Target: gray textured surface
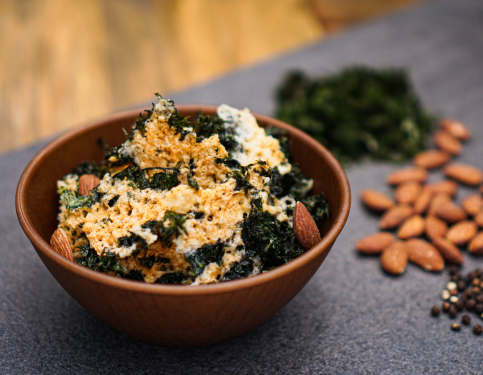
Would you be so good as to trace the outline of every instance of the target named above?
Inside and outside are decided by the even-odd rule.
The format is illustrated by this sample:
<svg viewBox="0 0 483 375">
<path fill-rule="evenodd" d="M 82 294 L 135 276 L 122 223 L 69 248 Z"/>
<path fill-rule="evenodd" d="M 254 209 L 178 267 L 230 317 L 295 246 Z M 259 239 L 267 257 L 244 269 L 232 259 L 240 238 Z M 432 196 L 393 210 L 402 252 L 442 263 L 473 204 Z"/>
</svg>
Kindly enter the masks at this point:
<svg viewBox="0 0 483 375">
<path fill-rule="evenodd" d="M 378 219 L 362 209 L 356 197 L 362 188 L 380 188 L 386 174 L 397 166 L 381 163 L 367 163 L 351 167 L 347 170 L 355 199 L 347 225 L 324 264 L 312 280 L 294 300 L 267 322 L 238 338 L 205 348 L 165 348 L 143 343 L 115 331 L 93 317 L 75 302 L 56 282 L 44 267 L 18 225 L 14 208 L 14 193 L 21 171 L 41 145 L 36 146 L 0 157 L 0 291 L 0 374 L 67 373 L 143 373 L 192 374 L 210 373 L 269 374 L 290 373 L 413 374 L 426 373 L 459 374 L 482 373 L 483 337 L 475 337 L 466 327 L 459 333 L 450 332 L 448 317 L 430 318 L 428 312 L 431 305 L 438 302 L 438 294 L 446 279 L 446 274 L 433 275 L 411 266 L 401 278 L 390 278 L 380 271 L 377 258 L 361 258 L 353 251 L 356 239 L 376 231 Z M 415 84 L 426 105 L 437 113 L 458 118 L 472 128 L 476 139 L 466 146 L 459 159 L 483 168 L 483 149 L 477 146 L 483 139 L 483 2 L 476 0 L 449 0 L 429 3 L 357 28 L 290 54 L 229 75 L 209 84 L 170 96 L 178 103 L 226 103 L 267 114 L 273 111 L 272 92 L 284 70 L 297 67 L 319 75 L 355 63 L 364 63 L 376 66 L 400 66 L 410 69 Z M 468 269 L 483 262 L 465 255 Z"/>
</svg>

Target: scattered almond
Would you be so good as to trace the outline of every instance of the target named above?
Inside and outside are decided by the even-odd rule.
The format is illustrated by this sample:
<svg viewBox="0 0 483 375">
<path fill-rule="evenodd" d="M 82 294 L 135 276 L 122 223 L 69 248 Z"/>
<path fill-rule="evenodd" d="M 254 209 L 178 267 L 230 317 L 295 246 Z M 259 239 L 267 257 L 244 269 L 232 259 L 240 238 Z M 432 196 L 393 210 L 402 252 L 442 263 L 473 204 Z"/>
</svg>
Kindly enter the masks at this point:
<svg viewBox="0 0 483 375">
<path fill-rule="evenodd" d="M 436 272 L 441 271 L 444 267 L 444 260 L 441 255 L 435 247 L 431 244 L 424 240 L 420 239 L 411 239 L 406 242 L 406 246 L 408 251 L 409 257 L 409 261 L 419 266 L 428 271 Z"/>
<path fill-rule="evenodd" d="M 301 202 L 297 202 L 294 210 L 293 217 L 293 228 L 295 236 L 300 245 L 306 250 L 311 248 L 317 244 L 321 239 L 320 234 L 315 222 L 306 207 Z"/>
<path fill-rule="evenodd" d="M 475 223 L 480 227 L 483 227 L 483 212 L 481 212 L 477 214 L 474 218 Z"/>
<path fill-rule="evenodd" d="M 425 220 L 419 215 L 413 215 L 404 221 L 397 231 L 397 236 L 402 239 L 407 239 L 420 236 L 424 232 L 425 226 Z"/>
<path fill-rule="evenodd" d="M 441 237 L 437 237 L 432 240 L 434 245 L 439 251 L 443 257 L 446 262 L 459 265 L 463 264 L 464 260 L 460 250 L 456 247 L 453 243 L 446 239 Z"/>
<path fill-rule="evenodd" d="M 462 146 L 458 139 L 453 136 L 447 131 L 438 131 L 435 135 L 435 142 L 438 147 L 442 150 L 447 152 L 453 155 L 457 155 L 461 152 Z"/>
<path fill-rule="evenodd" d="M 465 220 L 458 223 L 449 228 L 446 234 L 446 238 L 454 244 L 458 246 L 462 246 L 468 243 L 477 233 L 477 225 L 472 221 Z"/>
<path fill-rule="evenodd" d="M 364 204 L 370 209 L 378 212 L 385 211 L 390 208 L 394 206 L 394 200 L 382 193 L 375 190 L 366 189 L 362 191 L 361 195 L 361 199 Z"/>
<path fill-rule="evenodd" d="M 480 212 L 483 208 L 483 198 L 481 195 L 477 194 L 471 194 L 464 199 L 462 203 L 462 207 L 469 216 L 474 216 Z"/>
<path fill-rule="evenodd" d="M 68 239 L 66 235 L 62 229 L 58 228 L 54 232 L 50 240 L 50 244 L 56 252 L 68 260 L 73 261 L 73 253 L 72 248 Z"/>
<path fill-rule="evenodd" d="M 441 127 L 446 131 L 456 138 L 465 141 L 469 140 L 471 137 L 471 133 L 467 127 L 460 122 L 456 120 L 452 119 L 441 119 L 440 124 Z"/>
<path fill-rule="evenodd" d="M 449 203 L 444 203 L 439 206 L 436 210 L 436 214 L 438 217 L 451 224 L 460 221 L 464 220 L 468 217 L 463 209 L 452 202 L 447 202 Z"/>
<path fill-rule="evenodd" d="M 416 181 L 410 181 L 402 183 L 398 186 L 395 192 L 395 198 L 398 203 L 413 204 L 421 193 L 422 188 L 420 184 Z"/>
<path fill-rule="evenodd" d="M 413 164 L 419 167 L 429 169 L 437 168 L 443 165 L 452 159 L 450 154 L 444 151 L 440 150 L 428 150 L 418 153 L 413 159 Z"/>
<path fill-rule="evenodd" d="M 393 243 L 383 251 L 380 259 L 382 268 L 388 273 L 394 275 L 398 275 L 404 272 L 407 265 L 408 259 L 408 251 L 404 242 L 402 241 L 398 241 Z"/>
<path fill-rule="evenodd" d="M 417 214 L 424 214 L 427 210 L 431 201 L 433 194 L 430 190 L 427 190 L 423 189 L 421 193 L 414 203 L 414 213 Z"/>
<path fill-rule="evenodd" d="M 425 169 L 417 167 L 411 167 L 409 168 L 405 168 L 397 170 L 391 173 L 387 178 L 387 182 L 391 185 L 398 185 L 405 182 L 410 181 L 416 181 L 421 183 L 425 181 L 428 177 L 428 173 Z"/>
<path fill-rule="evenodd" d="M 85 195 L 89 194 L 92 189 L 99 185 L 100 181 L 100 180 L 97 176 L 90 174 L 85 174 L 80 177 L 78 182 L 79 186 L 79 190 L 78 191 L 80 195 Z"/>
<path fill-rule="evenodd" d="M 448 228 L 447 224 L 442 220 L 434 216 L 427 216 L 425 222 L 425 232 L 427 236 L 431 239 L 432 239 L 445 236 L 446 233 Z"/>
<path fill-rule="evenodd" d="M 400 225 L 406 219 L 413 214 L 413 209 L 410 205 L 401 204 L 395 206 L 390 209 L 384 214 L 380 220 L 379 225 L 381 229 L 385 230 L 389 229 L 393 229 Z"/>
<path fill-rule="evenodd" d="M 468 247 L 468 251 L 474 255 L 483 255 L 483 232 L 481 232 L 475 236 L 470 242 Z"/>
<path fill-rule="evenodd" d="M 356 245 L 357 250 L 364 254 L 370 255 L 379 254 L 396 240 L 394 235 L 392 233 L 384 232 L 380 232 L 368 236 L 358 241 Z"/>
<path fill-rule="evenodd" d="M 433 196 L 428 209 L 428 215 L 435 215 L 438 208 L 442 205 L 446 203 L 452 203 L 451 198 L 448 194 L 444 193 L 438 193 Z"/>
<path fill-rule="evenodd" d="M 463 184 L 474 186 L 481 184 L 483 181 L 483 172 L 479 169 L 473 166 L 461 163 L 452 163 L 445 166 L 444 172 L 447 176 L 452 178 Z"/>
<path fill-rule="evenodd" d="M 458 189 L 458 185 L 456 182 L 448 180 L 444 180 L 440 181 L 429 183 L 424 186 L 424 189 L 430 190 L 431 192 L 435 194 L 440 193 L 445 193 L 449 195 L 449 196 L 453 196 L 457 193 Z"/>
</svg>

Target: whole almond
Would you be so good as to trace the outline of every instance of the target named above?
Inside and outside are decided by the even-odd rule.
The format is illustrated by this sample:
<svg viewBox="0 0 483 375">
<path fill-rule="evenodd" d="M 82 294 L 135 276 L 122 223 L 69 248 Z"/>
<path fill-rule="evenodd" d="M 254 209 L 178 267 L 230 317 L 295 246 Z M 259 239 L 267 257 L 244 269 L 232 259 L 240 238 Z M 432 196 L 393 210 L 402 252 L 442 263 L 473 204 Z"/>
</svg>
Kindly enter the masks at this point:
<svg viewBox="0 0 483 375">
<path fill-rule="evenodd" d="M 440 206 L 447 203 L 452 203 L 451 198 L 448 194 L 444 193 L 438 193 L 433 196 L 433 197 L 430 203 L 427 214 L 432 216 L 437 214 L 436 213 L 437 211 Z"/>
<path fill-rule="evenodd" d="M 413 159 L 413 164 L 419 167 L 429 169 L 437 168 L 443 165 L 452 159 L 450 154 L 444 151 L 440 150 L 426 150 L 428 151 L 423 151 L 417 154 Z"/>
<path fill-rule="evenodd" d="M 422 188 L 420 184 L 416 181 L 410 181 L 402 183 L 398 186 L 395 192 L 395 198 L 398 203 L 413 204 L 421 193 Z"/>
<path fill-rule="evenodd" d="M 306 207 L 301 202 L 297 202 L 294 210 L 293 217 L 293 230 L 296 238 L 300 245 L 306 250 L 311 248 L 317 244 L 321 240 L 320 233 L 317 227 L 315 222 Z"/>
<path fill-rule="evenodd" d="M 81 195 L 85 195 L 89 194 L 92 189 L 99 185 L 100 181 L 100 180 L 97 176 L 90 174 L 85 174 L 80 177 L 78 182 L 79 186 L 79 188 L 78 193 Z"/>
<path fill-rule="evenodd" d="M 483 172 L 479 169 L 473 166 L 461 163 L 452 163 L 445 166 L 444 172 L 447 176 L 456 180 L 461 183 L 468 185 L 475 186 L 481 184 L 483 181 Z"/>
<path fill-rule="evenodd" d="M 453 243 L 446 239 L 441 237 L 437 237 L 432 240 L 433 244 L 439 251 L 443 257 L 446 262 L 459 265 L 463 264 L 464 260 L 460 250 L 456 247 Z"/>
<path fill-rule="evenodd" d="M 458 155 L 461 151 L 462 147 L 460 141 L 453 136 L 447 131 L 438 131 L 435 135 L 435 142 L 438 147 L 442 150 L 447 152 L 453 155 Z"/>
<path fill-rule="evenodd" d="M 468 251 L 474 255 L 483 255 L 483 232 L 481 232 L 475 236 L 470 242 L 468 247 Z"/>
<path fill-rule="evenodd" d="M 428 210 L 433 194 L 430 190 L 423 189 L 421 193 L 414 203 L 414 213 L 417 214 L 423 214 Z"/>
<path fill-rule="evenodd" d="M 356 243 L 356 247 L 358 251 L 364 254 L 370 255 L 379 254 L 386 248 L 395 241 L 395 237 L 392 233 L 384 232 L 380 232 L 368 236 L 363 238 Z"/>
<path fill-rule="evenodd" d="M 454 244 L 458 246 L 462 246 L 468 243 L 477 233 L 477 226 L 475 222 L 466 220 L 458 223 L 449 228 L 446 234 L 446 238 Z"/>
<path fill-rule="evenodd" d="M 425 232 L 427 236 L 431 239 L 432 239 L 445 236 L 446 233 L 448 228 L 447 223 L 442 220 L 434 216 L 427 216 L 425 220 Z"/>
<path fill-rule="evenodd" d="M 481 212 L 477 214 L 474 218 L 475 223 L 480 227 L 483 227 L 483 212 Z"/>
<path fill-rule="evenodd" d="M 68 239 L 66 235 L 62 229 L 58 228 L 54 232 L 50 240 L 50 244 L 56 252 L 68 260 L 73 261 L 73 253 L 72 248 Z"/>
<path fill-rule="evenodd" d="M 409 261 L 419 266 L 428 271 L 436 272 L 441 271 L 444 267 L 444 260 L 438 250 L 431 244 L 424 240 L 415 238 L 407 241 L 406 245 L 409 255 Z"/>
<path fill-rule="evenodd" d="M 394 206 L 394 200 L 382 193 L 375 190 L 366 189 L 362 191 L 361 195 L 361 199 L 364 204 L 370 209 L 378 212 L 385 211 L 390 208 Z"/>
<path fill-rule="evenodd" d="M 428 177 L 428 173 L 425 169 L 417 167 L 408 167 L 410 168 L 405 168 L 397 170 L 391 173 L 387 178 L 387 182 L 391 185 L 398 185 L 405 182 L 410 181 L 416 181 L 421 183 L 425 181 Z"/>
<path fill-rule="evenodd" d="M 444 193 L 449 194 L 447 195 L 453 196 L 457 193 L 458 189 L 458 185 L 456 182 L 448 180 L 444 180 L 440 181 L 429 183 L 424 186 L 424 189 L 430 190 L 433 194 Z"/>
<path fill-rule="evenodd" d="M 410 205 L 401 204 L 393 207 L 386 212 L 379 221 L 379 225 L 381 229 L 385 230 L 389 229 L 393 229 L 400 225 L 406 219 L 413 214 L 413 209 Z"/>
<path fill-rule="evenodd" d="M 479 194 L 471 194 L 464 199 L 462 203 L 462 207 L 469 216 L 474 216 L 480 212 L 483 208 L 483 197 Z"/>
<path fill-rule="evenodd" d="M 382 252 L 380 260 L 383 270 L 388 273 L 394 275 L 398 275 L 404 272 L 406 268 L 408 260 L 408 251 L 404 242 L 402 241 L 398 241 L 393 243 Z"/>
<path fill-rule="evenodd" d="M 397 236 L 402 239 L 407 239 L 420 236 L 424 232 L 425 226 L 425 220 L 419 215 L 413 215 L 404 221 L 397 231 Z"/>
<path fill-rule="evenodd" d="M 468 217 L 463 209 L 452 202 L 447 202 L 449 203 L 444 203 L 439 206 L 436 210 L 436 214 L 438 217 L 451 224 L 464 220 Z"/>
<path fill-rule="evenodd" d="M 453 136 L 458 139 L 465 141 L 469 140 L 471 137 L 471 133 L 467 127 L 460 122 L 456 120 L 452 119 L 446 119 L 448 118 L 444 119 L 440 119 L 440 125 L 442 129 L 448 132 Z"/>
</svg>

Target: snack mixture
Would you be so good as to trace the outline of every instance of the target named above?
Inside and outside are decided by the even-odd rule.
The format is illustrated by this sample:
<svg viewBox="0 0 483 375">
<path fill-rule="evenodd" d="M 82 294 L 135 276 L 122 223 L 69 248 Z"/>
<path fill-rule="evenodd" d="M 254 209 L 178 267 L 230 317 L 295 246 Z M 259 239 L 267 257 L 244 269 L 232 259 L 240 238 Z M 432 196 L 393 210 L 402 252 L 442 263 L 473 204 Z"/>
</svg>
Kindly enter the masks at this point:
<svg viewBox="0 0 483 375">
<path fill-rule="evenodd" d="M 58 182 L 58 192 L 60 196 L 59 228 L 66 236 L 72 249 L 75 262 L 99 271 L 122 277 L 153 283 L 189 284 L 193 285 L 216 282 L 255 275 L 290 261 L 305 251 L 295 240 L 292 228 L 293 211 L 297 201 L 303 202 L 316 222 L 328 215 L 328 204 L 322 194 L 307 197 L 313 183 L 296 164 L 291 164 L 287 139 L 281 135 L 279 139 L 267 134 L 248 110 L 238 110 L 225 105 L 218 107 L 217 116 L 198 115 L 195 119 L 181 118 L 173 102 L 158 95 L 159 100 L 147 114 L 139 119 L 121 146 L 111 149 L 102 163 L 84 162 Z M 84 192 L 86 183 L 91 186 Z"/>
</svg>

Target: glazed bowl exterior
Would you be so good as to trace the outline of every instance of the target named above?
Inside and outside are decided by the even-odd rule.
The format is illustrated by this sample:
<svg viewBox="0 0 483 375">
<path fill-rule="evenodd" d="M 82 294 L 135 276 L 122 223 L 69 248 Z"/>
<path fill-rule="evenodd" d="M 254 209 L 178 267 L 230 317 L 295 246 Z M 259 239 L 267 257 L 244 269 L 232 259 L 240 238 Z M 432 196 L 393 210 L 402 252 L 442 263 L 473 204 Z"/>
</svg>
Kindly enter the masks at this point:
<svg viewBox="0 0 483 375">
<path fill-rule="evenodd" d="M 56 181 L 69 172 L 83 160 L 102 160 L 104 153 L 98 141 L 102 139 L 112 146 L 117 146 L 125 140 L 122 128 L 130 129 L 138 117 L 140 109 L 114 114 L 65 133 L 41 150 L 27 166 L 18 184 L 16 200 L 17 214 L 22 227 L 44 264 L 59 283 L 74 299 L 95 316 L 110 326 L 133 337 L 156 344 L 174 346 L 195 346 L 216 343 L 239 335 L 262 323 L 286 305 L 309 281 L 326 257 L 346 222 L 350 206 L 350 189 L 345 173 L 334 157 L 320 144 L 303 132 L 273 118 L 254 114 L 260 125 L 277 127 L 288 131 L 292 144 L 291 149 L 295 160 L 314 181 L 314 193 L 323 192 L 329 201 L 331 214 L 319 227 L 322 239 L 318 244 L 299 257 L 289 263 L 254 277 L 207 285 L 191 286 L 150 284 L 113 277 L 76 264 L 60 256 L 49 245 L 50 238 L 57 226 L 58 198 L 56 191 Z M 179 105 L 178 109 L 182 116 L 197 115 L 200 111 L 206 114 L 216 114 L 216 107 Z"/>
</svg>

